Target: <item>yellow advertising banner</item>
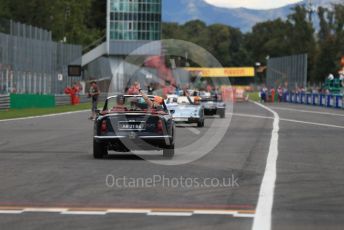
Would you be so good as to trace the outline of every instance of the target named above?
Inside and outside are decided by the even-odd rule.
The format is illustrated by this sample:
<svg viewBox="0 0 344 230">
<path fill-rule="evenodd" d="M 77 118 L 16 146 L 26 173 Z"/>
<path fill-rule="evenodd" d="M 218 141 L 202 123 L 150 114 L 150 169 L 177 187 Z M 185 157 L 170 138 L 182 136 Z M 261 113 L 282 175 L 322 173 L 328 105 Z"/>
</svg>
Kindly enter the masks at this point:
<svg viewBox="0 0 344 230">
<path fill-rule="evenodd" d="M 183 68 L 187 71 L 193 74 L 194 75 L 202 77 L 253 77 L 255 76 L 255 72 L 253 67 L 242 67 L 238 68 Z"/>
</svg>

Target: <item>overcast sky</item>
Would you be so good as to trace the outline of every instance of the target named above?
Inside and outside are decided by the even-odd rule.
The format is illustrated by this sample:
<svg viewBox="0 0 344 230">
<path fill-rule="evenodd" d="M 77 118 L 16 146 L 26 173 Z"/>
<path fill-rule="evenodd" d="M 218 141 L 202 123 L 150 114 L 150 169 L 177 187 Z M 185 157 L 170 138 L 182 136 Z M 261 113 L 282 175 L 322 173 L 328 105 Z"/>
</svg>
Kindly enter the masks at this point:
<svg viewBox="0 0 344 230">
<path fill-rule="evenodd" d="M 301 2 L 301 0 L 205 0 L 207 3 L 218 6 L 223 7 L 233 8 L 242 7 L 254 9 L 268 9 L 281 7 L 290 4 L 294 3 Z"/>
</svg>

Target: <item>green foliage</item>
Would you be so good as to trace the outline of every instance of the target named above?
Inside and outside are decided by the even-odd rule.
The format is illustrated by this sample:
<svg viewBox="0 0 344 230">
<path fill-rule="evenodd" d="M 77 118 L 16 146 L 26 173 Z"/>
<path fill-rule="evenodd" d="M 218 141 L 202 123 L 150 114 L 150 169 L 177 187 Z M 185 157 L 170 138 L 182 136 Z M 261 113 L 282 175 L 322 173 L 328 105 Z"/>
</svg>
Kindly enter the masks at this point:
<svg viewBox="0 0 344 230">
<path fill-rule="evenodd" d="M 279 19 L 256 24 L 253 28 L 252 32 L 246 35 L 246 42 L 245 46 L 255 60 L 256 61 L 266 65 L 266 59 L 268 56 L 272 57 L 276 57 L 281 55 L 285 56 L 291 54 L 289 35 L 290 27 L 291 25 Z"/>
<path fill-rule="evenodd" d="M 330 73 L 336 73 L 340 68 L 339 63 L 340 57 L 344 55 L 344 5 L 334 5 L 333 11 L 320 7 L 318 11 L 318 15 L 320 20 L 320 29 L 318 33 L 318 39 L 316 59 L 316 64 L 313 70 L 313 81 L 323 81 L 326 76 Z"/>
<path fill-rule="evenodd" d="M 175 23 L 163 23 L 162 30 L 162 39 L 174 39 L 185 40 L 196 44 L 205 49 L 211 53 L 220 61 L 223 66 L 238 66 L 247 65 L 249 59 L 248 58 L 247 53 L 243 46 L 244 35 L 239 30 L 229 26 L 218 24 L 208 26 L 203 22 L 199 20 L 196 20 L 187 22 L 183 25 L 179 25 Z M 248 65 L 252 65 L 250 62 Z"/>
<path fill-rule="evenodd" d="M 334 5 L 332 10 L 321 8 L 317 9 L 320 22 L 320 30 L 316 33 L 311 23 L 307 20 L 308 16 L 307 11 L 303 6 L 296 6 L 287 20 L 277 19 L 256 24 L 249 33 L 244 34 L 238 29 L 229 26 L 217 24 L 213 25 L 207 25 L 199 20 L 190 21 L 182 25 L 174 23 L 162 23 L 162 39 L 179 39 L 195 43 L 209 51 L 225 66 L 253 66 L 256 61 L 266 65 L 266 57 L 277 57 L 303 53 L 307 53 L 309 57 L 309 80 L 315 82 L 322 81 L 328 74 L 337 72 L 339 68 L 339 59 L 344 53 L 344 4 Z M 45 0 L 32 0 L 28 1 L 18 0 L 0 0 L 0 18 L 6 18 L 46 29 L 52 31 L 54 41 L 61 41 L 66 37 L 66 42 L 80 44 L 86 46 L 105 35 L 106 0 L 61 0 L 57 1 Z M 4 29 L 0 23 L 0 32 Z"/>
<path fill-rule="evenodd" d="M 38 116 L 45 115 L 61 113 L 68 112 L 76 111 L 89 110 L 91 107 L 91 103 L 82 103 L 84 104 L 74 105 L 68 105 L 58 106 L 51 108 L 39 108 L 19 109 L 11 109 L 7 111 L 1 110 L 0 113 L 0 120 L 18 118 L 34 116 Z"/>
<path fill-rule="evenodd" d="M 54 41 L 60 41 L 66 38 L 66 42 L 87 45 L 98 39 L 99 37 L 103 36 L 105 29 L 105 16 L 106 0 L 61 0 L 57 1 L 45 0 L 32 0 L 28 1 L 16 0 L 1 0 L 0 5 L 0 17 L 10 19 L 52 31 Z M 99 13 L 92 13 L 95 11 Z"/>
</svg>

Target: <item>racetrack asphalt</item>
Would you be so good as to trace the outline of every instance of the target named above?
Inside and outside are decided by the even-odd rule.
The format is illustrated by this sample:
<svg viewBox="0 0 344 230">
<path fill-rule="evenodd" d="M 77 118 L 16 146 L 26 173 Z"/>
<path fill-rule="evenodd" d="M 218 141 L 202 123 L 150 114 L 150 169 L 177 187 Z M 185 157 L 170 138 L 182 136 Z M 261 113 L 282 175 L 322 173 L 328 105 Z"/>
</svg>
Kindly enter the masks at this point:
<svg viewBox="0 0 344 230">
<path fill-rule="evenodd" d="M 191 163 L 173 166 L 166 166 L 146 161 L 132 154 L 114 154 L 103 160 L 94 160 L 92 156 L 92 122 L 87 120 L 88 112 L 82 112 L 59 116 L 0 122 L 0 229 L 174 229 L 251 229 L 268 156 L 273 120 L 273 114 L 252 102 L 235 104 L 230 126 L 220 143 L 207 155 Z M 272 229 L 344 229 L 344 185 L 342 177 L 344 170 L 343 165 L 344 161 L 342 140 L 344 135 L 344 111 L 291 104 L 266 104 L 280 116 L 278 148 L 277 173 L 272 214 Z M 226 187 L 216 186 L 184 186 L 180 183 L 174 186 L 159 182 L 152 186 L 122 187 L 110 185 L 108 178 L 123 178 L 148 179 L 163 177 L 167 180 L 185 178 L 196 180 L 214 179 L 218 181 L 229 178 L 236 181 L 233 186 Z M 177 126 L 176 145 L 185 146 L 194 142 L 219 118 L 208 117 L 204 128 Z"/>
</svg>

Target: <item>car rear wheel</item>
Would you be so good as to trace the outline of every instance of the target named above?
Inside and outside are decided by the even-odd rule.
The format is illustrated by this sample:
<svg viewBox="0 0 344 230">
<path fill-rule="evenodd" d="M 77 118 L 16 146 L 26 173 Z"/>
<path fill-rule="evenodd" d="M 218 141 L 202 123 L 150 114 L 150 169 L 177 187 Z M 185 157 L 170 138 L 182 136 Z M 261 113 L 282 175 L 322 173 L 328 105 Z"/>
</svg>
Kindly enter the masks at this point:
<svg viewBox="0 0 344 230">
<path fill-rule="evenodd" d="M 168 158 L 173 158 L 175 152 L 174 145 L 168 147 L 164 149 L 163 150 L 163 157 Z"/>
<path fill-rule="evenodd" d="M 93 141 L 93 155 L 95 159 L 101 159 L 108 155 L 107 149 L 107 146 L 101 143 L 97 143 L 96 141 Z"/>
<path fill-rule="evenodd" d="M 204 120 L 200 121 L 198 121 L 197 126 L 200 127 L 204 127 Z"/>
<path fill-rule="evenodd" d="M 220 116 L 220 118 L 225 118 L 225 111 L 223 110 L 221 110 L 219 114 Z"/>
</svg>

